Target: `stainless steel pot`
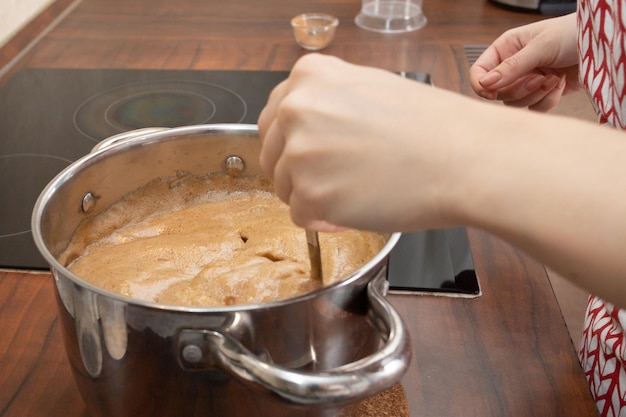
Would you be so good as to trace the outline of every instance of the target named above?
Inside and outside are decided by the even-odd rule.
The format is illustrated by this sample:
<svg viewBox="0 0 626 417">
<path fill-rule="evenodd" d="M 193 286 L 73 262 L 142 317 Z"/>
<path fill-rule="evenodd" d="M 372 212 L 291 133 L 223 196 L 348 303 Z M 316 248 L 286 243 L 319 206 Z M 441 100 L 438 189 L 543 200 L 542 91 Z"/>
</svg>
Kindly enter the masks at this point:
<svg viewBox="0 0 626 417">
<path fill-rule="evenodd" d="M 54 278 L 66 349 L 79 389 L 91 413 L 98 416 L 220 416 L 334 416 L 346 405 L 382 391 L 399 381 L 409 363 L 410 345 L 402 320 L 385 298 L 387 255 L 400 237 L 393 234 L 383 249 L 364 266 L 341 282 L 303 296 L 277 302 L 218 308 L 191 308 L 151 303 L 118 295 L 96 287 L 70 272 L 58 260 L 79 223 L 88 216 L 96 215 L 129 192 L 159 176 L 169 176 L 182 171 L 199 175 L 229 169 L 242 175 L 258 173 L 259 140 L 256 125 L 204 125 L 179 128 L 130 132 L 103 142 L 90 154 L 72 164 L 48 184 L 39 197 L 33 212 L 32 229 L 36 245 L 50 265 Z"/>
</svg>

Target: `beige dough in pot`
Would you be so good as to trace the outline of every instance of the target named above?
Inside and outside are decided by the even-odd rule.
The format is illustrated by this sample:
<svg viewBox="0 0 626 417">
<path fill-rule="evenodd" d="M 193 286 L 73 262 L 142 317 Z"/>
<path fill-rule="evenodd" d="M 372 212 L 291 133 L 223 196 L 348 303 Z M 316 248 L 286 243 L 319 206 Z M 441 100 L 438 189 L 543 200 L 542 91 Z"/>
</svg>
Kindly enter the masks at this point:
<svg viewBox="0 0 626 417">
<path fill-rule="evenodd" d="M 287 206 L 273 194 L 269 182 L 262 177 L 244 177 L 232 178 L 224 174 L 216 174 L 201 178 L 181 175 L 174 178 L 156 179 L 122 199 L 97 216 L 82 223 L 77 230 L 72 241 L 60 259 L 73 273 L 99 287 L 131 297 L 160 303 L 187 306 L 222 306 L 260 303 L 289 298 L 318 289 L 322 286 L 311 278 L 305 231 L 292 223 Z M 375 256 L 385 244 L 387 235 L 350 230 L 341 233 L 319 234 L 325 286 L 344 278 Z"/>
</svg>

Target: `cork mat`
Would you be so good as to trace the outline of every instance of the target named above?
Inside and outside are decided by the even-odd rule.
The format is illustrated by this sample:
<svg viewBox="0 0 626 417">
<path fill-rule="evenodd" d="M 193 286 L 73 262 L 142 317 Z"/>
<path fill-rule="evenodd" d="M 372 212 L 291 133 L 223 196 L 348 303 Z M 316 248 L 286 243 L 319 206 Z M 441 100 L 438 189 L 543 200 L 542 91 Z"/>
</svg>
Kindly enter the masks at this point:
<svg viewBox="0 0 626 417">
<path fill-rule="evenodd" d="M 364 400 L 352 406 L 347 407 L 336 417 L 410 417 L 408 403 L 406 395 L 402 385 L 398 383 L 389 389 L 375 396 Z"/>
</svg>

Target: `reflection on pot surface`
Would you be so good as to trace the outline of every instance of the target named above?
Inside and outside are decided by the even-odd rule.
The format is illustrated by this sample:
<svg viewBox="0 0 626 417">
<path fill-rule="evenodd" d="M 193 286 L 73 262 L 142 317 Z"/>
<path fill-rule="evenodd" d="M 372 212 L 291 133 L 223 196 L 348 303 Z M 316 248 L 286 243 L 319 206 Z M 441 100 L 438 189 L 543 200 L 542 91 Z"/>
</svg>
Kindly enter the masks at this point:
<svg viewBox="0 0 626 417">
<path fill-rule="evenodd" d="M 389 253 L 399 238 L 396 234 L 386 238 L 381 248 L 354 271 L 334 283 L 305 294 L 277 301 L 216 307 L 178 305 L 138 299 L 100 288 L 70 272 L 62 262 L 62 255 L 80 223 L 101 213 L 130 192 L 157 178 L 166 178 L 183 172 L 192 177 L 223 171 L 227 157 L 235 155 L 245 162 L 240 175 L 258 175 L 259 144 L 256 127 L 248 125 L 205 125 L 156 131 L 134 136 L 98 150 L 74 163 L 55 178 L 41 194 L 33 211 L 33 235 L 38 248 L 49 263 L 55 278 L 59 308 L 67 352 L 81 393 L 91 413 L 97 416 L 334 416 L 346 405 L 385 390 L 400 380 L 409 362 L 410 348 L 402 320 L 386 300 L 386 266 Z"/>
</svg>

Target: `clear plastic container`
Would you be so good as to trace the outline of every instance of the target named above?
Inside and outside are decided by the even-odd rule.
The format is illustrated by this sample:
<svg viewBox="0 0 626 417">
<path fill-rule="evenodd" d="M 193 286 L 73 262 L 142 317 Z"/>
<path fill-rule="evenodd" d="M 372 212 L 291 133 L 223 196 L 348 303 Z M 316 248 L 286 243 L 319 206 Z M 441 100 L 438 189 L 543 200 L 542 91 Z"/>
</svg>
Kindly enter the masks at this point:
<svg viewBox="0 0 626 417">
<path fill-rule="evenodd" d="M 360 11 L 355 20 L 356 25 L 363 29 L 385 33 L 400 33 L 414 31 L 420 29 L 427 23 L 427 19 L 423 13 L 421 0 L 362 0 L 362 6 Z"/>
</svg>

